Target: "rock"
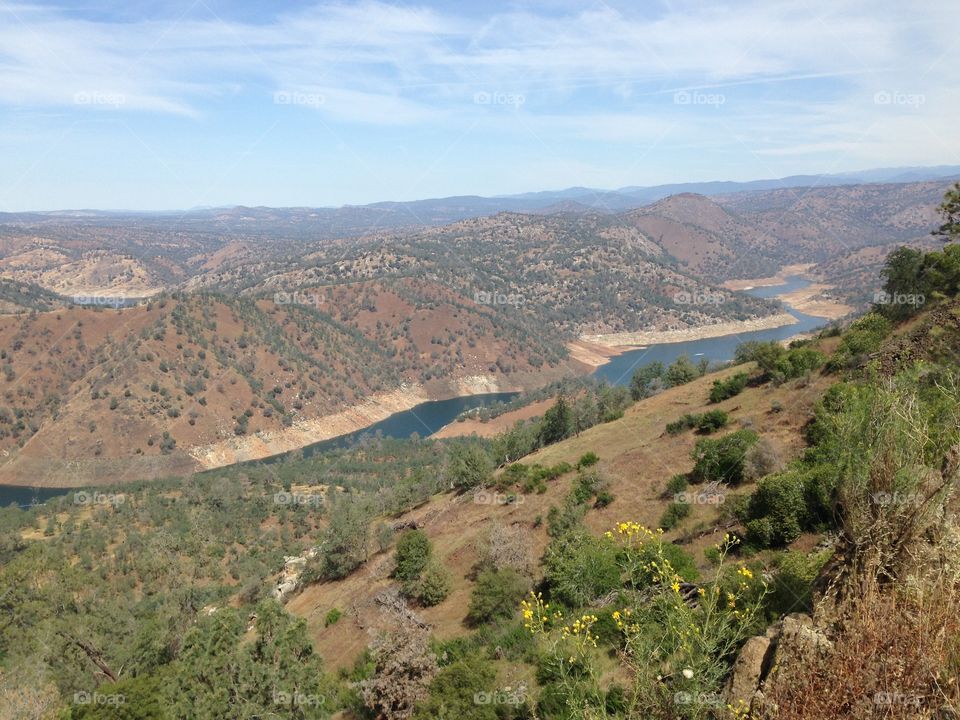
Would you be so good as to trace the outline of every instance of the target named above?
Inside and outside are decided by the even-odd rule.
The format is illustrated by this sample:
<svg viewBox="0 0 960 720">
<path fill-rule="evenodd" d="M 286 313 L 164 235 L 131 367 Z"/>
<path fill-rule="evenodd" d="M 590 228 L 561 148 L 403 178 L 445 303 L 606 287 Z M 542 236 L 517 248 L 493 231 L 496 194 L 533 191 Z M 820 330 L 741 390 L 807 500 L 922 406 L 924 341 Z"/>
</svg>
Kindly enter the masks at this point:
<svg viewBox="0 0 960 720">
<path fill-rule="evenodd" d="M 773 642 L 769 634 L 751 637 L 743 646 L 734 664 L 724 692 L 727 703 L 735 708 L 742 706 L 749 707 L 753 701 L 754 697 L 760 686 L 769 667 Z"/>
<path fill-rule="evenodd" d="M 800 613 L 793 613 L 784 617 L 782 621 L 776 651 L 776 664 L 781 665 L 793 662 L 802 662 L 818 655 L 822 656 L 828 654 L 833 648 L 833 642 L 822 632 L 815 627 L 812 618 L 808 615 Z"/>
</svg>

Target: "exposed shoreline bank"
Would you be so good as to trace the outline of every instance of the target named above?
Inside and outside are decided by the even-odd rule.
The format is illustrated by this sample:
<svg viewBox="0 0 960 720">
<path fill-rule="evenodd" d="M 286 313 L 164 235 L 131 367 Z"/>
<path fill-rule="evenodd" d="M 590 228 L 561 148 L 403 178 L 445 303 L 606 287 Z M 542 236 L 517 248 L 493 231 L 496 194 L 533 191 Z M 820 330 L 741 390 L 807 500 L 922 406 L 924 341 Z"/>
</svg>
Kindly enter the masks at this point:
<svg viewBox="0 0 960 720">
<path fill-rule="evenodd" d="M 750 320 L 732 321 L 675 330 L 634 332 L 599 335 L 588 335 L 580 337 L 583 342 L 623 351 L 637 347 L 652 345 L 701 340 L 735 334 L 776 328 L 797 323 L 797 319 L 789 313 L 778 313 L 778 314 Z"/>
</svg>

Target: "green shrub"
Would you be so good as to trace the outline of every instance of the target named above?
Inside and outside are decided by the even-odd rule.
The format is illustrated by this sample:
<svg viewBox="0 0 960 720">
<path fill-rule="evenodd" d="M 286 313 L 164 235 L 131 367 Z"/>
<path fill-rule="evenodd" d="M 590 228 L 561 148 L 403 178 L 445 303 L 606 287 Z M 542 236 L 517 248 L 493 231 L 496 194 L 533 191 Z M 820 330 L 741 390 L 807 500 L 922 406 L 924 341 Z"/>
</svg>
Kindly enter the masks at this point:
<svg viewBox="0 0 960 720">
<path fill-rule="evenodd" d="M 695 482 L 707 482 L 718 481 L 733 485 L 739 484 L 744 478 L 744 460 L 747 450 L 758 441 L 759 436 L 751 430 L 742 429 L 723 437 L 715 439 L 701 439 L 696 443 L 691 456 L 695 463 L 691 475 Z"/>
<path fill-rule="evenodd" d="M 748 508 L 749 520 L 747 524 L 748 538 L 753 544 L 761 547 L 780 546 L 788 544 L 797 539 L 810 522 L 806 500 L 806 490 L 802 472 L 792 469 L 785 472 L 767 477 L 759 481 L 757 488 L 751 496 Z"/>
<path fill-rule="evenodd" d="M 610 505 L 614 501 L 615 497 L 609 490 L 604 489 L 597 492 L 594 505 L 594 508 L 598 509 L 606 507 Z"/>
<path fill-rule="evenodd" d="M 688 489 L 689 483 L 686 475 L 678 474 L 672 477 L 667 483 L 666 488 L 666 492 L 668 496 L 672 497 L 684 492 Z"/>
<path fill-rule="evenodd" d="M 690 382 L 700 376 L 699 370 L 686 355 L 681 355 L 667 368 L 665 377 L 667 382 L 671 386 L 679 386 Z"/>
<path fill-rule="evenodd" d="M 666 432 L 671 435 L 681 433 L 696 426 L 700 416 L 696 414 L 687 413 L 683 415 L 678 419 L 667 424 L 665 428 Z"/>
<path fill-rule="evenodd" d="M 432 559 L 423 570 L 418 579 L 413 582 L 407 593 L 423 605 L 429 607 L 441 603 L 450 593 L 452 586 L 452 579 L 448 570 L 440 563 Z"/>
<path fill-rule="evenodd" d="M 570 607 L 582 607 L 620 585 L 620 569 L 618 564 L 616 547 L 606 538 L 597 538 L 585 532 L 576 532 L 553 540 L 548 546 L 543 559 L 545 578 L 553 598 Z"/>
<path fill-rule="evenodd" d="M 488 452 L 484 445 L 474 442 L 459 442 L 451 445 L 448 451 L 448 468 L 452 483 L 455 488 L 461 491 L 488 484 L 492 476 L 494 465 Z"/>
<path fill-rule="evenodd" d="M 342 615 L 341 611 L 336 608 L 331 608 L 326 614 L 324 620 L 324 627 L 328 627 L 338 622 Z"/>
<path fill-rule="evenodd" d="M 745 388 L 748 380 L 748 376 L 746 372 L 740 372 L 724 380 L 715 380 L 710 391 L 709 400 L 712 403 L 718 403 L 724 400 L 737 395 Z"/>
<path fill-rule="evenodd" d="M 582 455 L 579 460 L 576 467 L 579 469 L 586 468 L 594 465 L 599 462 L 599 458 L 593 451 L 589 451 Z"/>
<path fill-rule="evenodd" d="M 835 371 L 843 369 L 869 353 L 877 351 L 885 338 L 891 331 L 892 327 L 890 321 L 877 313 L 871 313 L 855 321 L 842 336 L 841 341 L 829 363 L 828 368 Z"/>
<path fill-rule="evenodd" d="M 433 720 L 437 718 L 457 718 L 461 720 L 497 720 L 497 706 L 489 702 L 477 702 L 477 698 L 492 694 L 496 689 L 496 669 L 490 661 L 478 656 L 472 656 L 456 660 L 442 669 L 431 682 L 427 699 L 418 706 L 414 717 L 418 720 Z"/>
<path fill-rule="evenodd" d="M 683 519 L 690 515 L 691 511 L 691 507 L 689 503 L 683 502 L 671 502 L 661 517 L 658 525 L 665 530 L 671 530 Z"/>
<path fill-rule="evenodd" d="M 509 568 L 483 570 L 479 575 L 472 593 L 467 616 L 468 622 L 475 626 L 498 619 L 513 617 L 520 601 L 526 594 L 530 584 L 517 572 Z"/>
<path fill-rule="evenodd" d="M 678 545 L 664 541 L 658 548 L 657 543 L 650 542 L 637 549 L 638 556 L 637 571 L 638 575 L 632 579 L 640 587 L 646 587 L 654 584 L 658 572 L 651 563 L 659 562 L 661 554 L 668 561 L 675 572 L 685 582 L 695 582 L 699 576 L 694 557 Z"/>
<path fill-rule="evenodd" d="M 789 550 L 778 559 L 778 568 L 771 581 L 771 593 L 766 600 L 770 615 L 776 617 L 793 612 L 810 612 L 812 608 L 812 585 L 824 563 L 830 558 L 831 550 L 816 553 L 806 554 Z"/>
<path fill-rule="evenodd" d="M 432 548 L 429 539 L 423 531 L 415 529 L 403 533 L 397 543 L 395 558 L 396 566 L 394 577 L 405 582 L 415 581 L 426 566 L 430 558 Z"/>
<path fill-rule="evenodd" d="M 696 425 L 697 431 L 703 434 L 709 434 L 718 430 L 726 426 L 728 422 L 728 417 L 727 413 L 719 409 L 715 409 L 702 414 L 698 417 Z"/>
</svg>

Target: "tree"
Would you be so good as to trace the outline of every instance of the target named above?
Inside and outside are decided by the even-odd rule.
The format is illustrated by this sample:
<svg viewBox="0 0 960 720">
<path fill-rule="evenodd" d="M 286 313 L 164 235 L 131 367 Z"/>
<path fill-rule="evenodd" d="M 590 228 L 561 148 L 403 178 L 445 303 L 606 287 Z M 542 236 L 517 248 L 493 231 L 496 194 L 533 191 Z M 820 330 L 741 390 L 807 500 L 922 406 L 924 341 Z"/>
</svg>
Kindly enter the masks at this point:
<svg viewBox="0 0 960 720">
<path fill-rule="evenodd" d="M 321 552 L 316 575 L 321 579 L 339 579 L 346 576 L 366 561 L 367 553 L 369 522 L 368 514 L 358 501 L 348 498 L 331 503 L 330 524 L 323 534 L 320 545 Z"/>
<path fill-rule="evenodd" d="M 213 720 L 275 715 L 300 720 L 324 717 L 324 679 L 321 659 L 314 653 L 303 618 L 292 618 L 276 601 L 270 600 L 257 605 L 256 637 L 250 642 L 244 642 L 245 624 L 237 609 L 221 608 L 210 616 L 201 618 L 187 634 L 176 667 L 176 688 L 171 709 L 172 717 L 185 720 L 201 717 Z"/>
<path fill-rule="evenodd" d="M 540 434 L 541 444 L 545 446 L 561 441 L 570 435 L 573 424 L 572 412 L 564 396 L 560 394 L 557 398 L 555 405 L 546 411 L 541 423 Z"/>
<path fill-rule="evenodd" d="M 926 295 L 927 291 L 922 280 L 924 261 L 924 255 L 922 251 L 906 247 L 902 247 L 890 253 L 880 273 L 884 280 L 884 295 L 886 300 L 912 296 L 917 297 Z M 893 320 L 904 319 L 920 309 L 920 305 L 916 303 L 898 302 L 875 302 L 874 310 Z"/>
<path fill-rule="evenodd" d="M 412 586 L 409 594 L 422 605 L 428 607 L 436 605 L 446 599 L 452 588 L 452 580 L 450 572 L 438 561 L 434 559 L 429 562 Z"/>
<path fill-rule="evenodd" d="M 473 626 L 494 620 L 513 616 L 521 599 L 525 596 L 529 586 L 528 582 L 515 571 L 508 568 L 483 570 L 478 577 L 471 598 L 467 619 Z"/>
<path fill-rule="evenodd" d="M 700 374 L 698 369 L 686 355 L 680 355 L 669 367 L 666 372 L 666 379 L 670 386 L 676 386 L 685 384 L 697 378 Z"/>
<path fill-rule="evenodd" d="M 383 720 L 406 720 L 411 717 L 418 703 L 426 699 L 428 695 L 427 689 L 438 670 L 436 657 L 429 649 L 429 631 L 418 625 L 411 618 L 399 618 L 393 631 L 377 635 L 370 648 L 374 666 L 374 676 L 359 683 L 364 704 Z"/>
<path fill-rule="evenodd" d="M 665 370 L 662 362 L 656 361 L 643 367 L 636 369 L 631 377 L 630 388 L 631 397 L 635 400 L 639 400 L 648 397 L 657 391 L 662 388 L 665 375 Z"/>
<path fill-rule="evenodd" d="M 452 444 L 447 452 L 448 468 L 453 487 L 461 491 L 488 484 L 492 478 L 494 466 L 490 456 L 484 446 L 479 443 L 466 441 Z"/>
<path fill-rule="evenodd" d="M 960 181 L 947 191 L 938 211 L 944 220 L 943 224 L 932 234 L 939 236 L 947 242 L 955 241 L 960 237 Z"/>
<path fill-rule="evenodd" d="M 723 437 L 715 439 L 704 438 L 697 442 L 691 455 L 695 463 L 691 477 L 698 482 L 711 482 L 716 481 L 736 485 L 743 481 L 744 475 L 744 464 L 747 451 L 758 439 L 758 435 L 751 430 L 742 429 Z"/>
<path fill-rule="evenodd" d="M 415 529 L 406 532 L 398 539 L 395 559 L 396 567 L 393 575 L 398 579 L 405 582 L 417 580 L 429 560 L 432 550 L 431 543 L 423 530 Z"/>
</svg>

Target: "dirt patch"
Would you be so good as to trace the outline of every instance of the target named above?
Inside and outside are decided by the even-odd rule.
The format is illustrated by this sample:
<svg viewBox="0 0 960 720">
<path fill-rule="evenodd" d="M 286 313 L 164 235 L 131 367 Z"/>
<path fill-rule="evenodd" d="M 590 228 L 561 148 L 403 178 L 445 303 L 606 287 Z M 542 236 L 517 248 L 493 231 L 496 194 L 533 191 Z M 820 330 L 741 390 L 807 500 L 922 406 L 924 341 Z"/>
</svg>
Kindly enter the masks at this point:
<svg viewBox="0 0 960 720">
<path fill-rule="evenodd" d="M 444 438 L 468 436 L 491 437 L 514 426 L 517 421 L 543 416 L 544 412 L 556 403 L 552 397 L 503 414 L 484 422 L 473 418 L 462 421 L 455 421 L 445 426 L 431 437 L 436 438 Z"/>
<path fill-rule="evenodd" d="M 747 290 L 759 287 L 766 287 L 786 284 L 787 278 L 795 276 L 802 276 L 812 268 L 815 264 L 795 264 L 785 266 L 774 276 L 764 278 L 729 280 L 725 282 L 720 286 L 728 289 L 738 291 Z"/>
<path fill-rule="evenodd" d="M 613 348 L 654 345 L 705 339 L 722 336 L 775 328 L 797 323 L 797 319 L 787 312 L 760 318 L 741 321 L 732 321 L 682 329 L 585 336 L 581 337 L 581 341 Z"/>
<path fill-rule="evenodd" d="M 800 312 L 815 316 L 834 320 L 844 317 L 852 312 L 855 308 L 831 297 L 829 293 L 834 287 L 824 284 L 813 284 L 805 288 L 777 296 L 778 299 Z"/>
</svg>

